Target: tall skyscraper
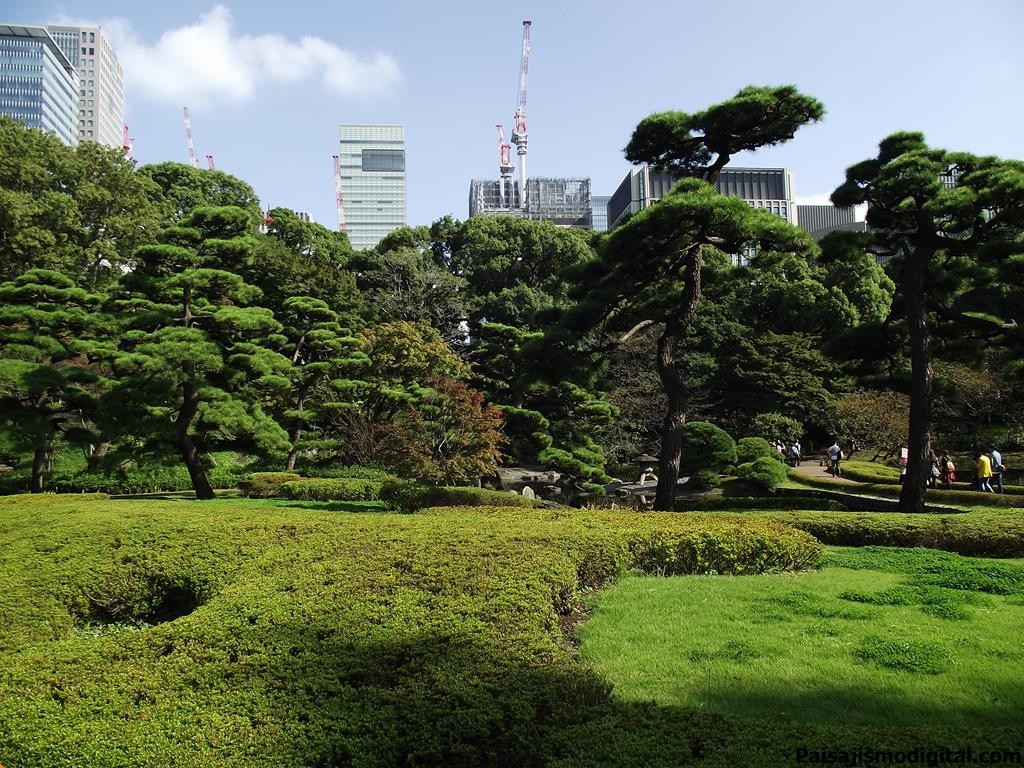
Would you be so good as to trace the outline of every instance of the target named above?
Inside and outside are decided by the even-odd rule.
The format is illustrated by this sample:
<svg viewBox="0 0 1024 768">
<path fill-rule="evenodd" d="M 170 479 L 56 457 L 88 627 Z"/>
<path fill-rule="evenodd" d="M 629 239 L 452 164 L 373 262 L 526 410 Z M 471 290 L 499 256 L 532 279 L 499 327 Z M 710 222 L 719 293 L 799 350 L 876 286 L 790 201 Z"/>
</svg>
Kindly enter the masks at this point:
<svg viewBox="0 0 1024 768">
<path fill-rule="evenodd" d="M 78 72 L 78 135 L 80 140 L 95 141 L 109 147 L 121 147 L 123 142 L 124 108 L 124 82 L 122 66 L 100 27 L 75 27 L 50 25 L 46 28 Z"/>
<path fill-rule="evenodd" d="M 78 143 L 78 133 L 76 123 L 77 73 L 73 63 L 58 45 L 43 26 L 33 26 L 0 24 L 0 114 L 18 120 L 27 126 L 52 133 L 64 143 L 72 146 Z"/>
<path fill-rule="evenodd" d="M 346 230 L 353 248 L 360 250 L 374 247 L 386 234 L 406 224 L 406 190 L 405 129 L 403 125 L 359 124 L 341 124 L 340 129 L 340 176 Z"/>
</svg>

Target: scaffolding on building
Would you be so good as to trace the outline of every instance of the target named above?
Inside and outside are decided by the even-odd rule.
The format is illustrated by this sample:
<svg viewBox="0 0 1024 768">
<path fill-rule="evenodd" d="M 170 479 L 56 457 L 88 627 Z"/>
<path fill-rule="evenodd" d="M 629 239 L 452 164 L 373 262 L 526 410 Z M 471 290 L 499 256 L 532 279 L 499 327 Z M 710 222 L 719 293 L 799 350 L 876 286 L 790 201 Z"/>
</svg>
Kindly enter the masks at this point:
<svg viewBox="0 0 1024 768">
<path fill-rule="evenodd" d="M 582 228 L 592 228 L 592 204 L 589 178 L 559 178 L 529 177 L 526 186 L 526 207 L 521 206 L 519 185 L 511 185 L 511 200 L 501 194 L 501 181 L 494 179 L 475 179 L 471 181 L 469 200 L 469 216 L 482 216 L 507 215 L 534 220 L 550 221 L 559 226 Z"/>
</svg>

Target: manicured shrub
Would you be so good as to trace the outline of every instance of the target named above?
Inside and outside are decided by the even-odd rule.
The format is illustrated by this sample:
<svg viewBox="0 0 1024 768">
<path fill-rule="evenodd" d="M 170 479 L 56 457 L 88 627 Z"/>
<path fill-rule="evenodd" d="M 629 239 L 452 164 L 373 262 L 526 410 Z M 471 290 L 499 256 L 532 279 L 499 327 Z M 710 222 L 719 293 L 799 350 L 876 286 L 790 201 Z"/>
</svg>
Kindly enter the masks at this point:
<svg viewBox="0 0 1024 768">
<path fill-rule="evenodd" d="M 677 511 L 728 511 L 751 510 L 812 510 L 849 511 L 845 505 L 837 501 L 814 498 L 778 496 L 700 496 L 694 497 L 678 496 L 673 507 Z"/>
<path fill-rule="evenodd" d="M 787 480 L 788 474 L 786 466 L 775 459 L 767 456 L 762 456 L 737 468 L 737 477 L 757 490 L 763 492 L 771 492 Z"/>
<path fill-rule="evenodd" d="M 848 460 L 842 463 L 842 474 L 847 479 L 870 483 L 886 483 L 899 484 L 899 469 L 868 461 Z"/>
<path fill-rule="evenodd" d="M 277 495 L 281 486 L 286 483 L 300 479 L 300 475 L 295 473 L 275 472 L 259 472 L 246 475 L 238 484 L 238 488 L 242 495 L 249 498 L 269 498 Z"/>
<path fill-rule="evenodd" d="M 770 440 L 782 440 L 787 446 L 794 441 L 799 439 L 804 432 L 804 428 L 802 424 L 794 419 L 775 412 L 770 412 L 756 415 L 750 425 L 749 433 Z"/>
<path fill-rule="evenodd" d="M 285 498 L 296 500 L 323 501 L 367 501 L 379 498 L 382 481 L 357 478 L 311 478 L 294 480 L 283 483 L 280 487 L 279 495 Z"/>
<path fill-rule="evenodd" d="M 1024 557 L 1024 516 L 1018 510 L 994 512 L 973 512 L 957 515 L 945 515 L 881 513 L 775 512 L 766 515 L 812 534 L 824 544 L 847 546 L 927 547 L 967 555 L 994 557 Z"/>
<path fill-rule="evenodd" d="M 537 502 L 514 493 L 473 487 L 444 487 L 424 486 L 402 481 L 384 483 L 380 493 L 380 499 L 384 501 L 393 509 L 407 513 L 430 507 L 459 506 L 526 507 L 536 506 Z"/>
<path fill-rule="evenodd" d="M 690 745 L 670 743 L 681 722 L 666 719 L 655 750 L 634 746 L 635 727 L 652 728 L 646 716 L 619 708 L 606 682 L 577 662 L 559 624 L 581 608 L 583 592 L 635 567 L 657 573 L 752 573 L 813 565 L 822 548 L 811 536 L 773 522 L 742 516 L 612 513 L 485 507 L 434 510 L 431 514 L 356 516 L 247 500 L 189 501 L 82 501 L 75 496 L 0 498 L 0 653 L 5 668 L 0 687 L 0 731 L 18 766 L 138 765 L 239 766 L 260 762 L 284 765 L 389 765 L 452 766 L 568 764 L 578 752 L 580 729 L 614 722 L 628 764 L 674 764 Z M 651 760 L 667 747 L 671 761 Z M 594 764 L 623 765 L 619 758 Z"/>
<path fill-rule="evenodd" d="M 713 489 L 721 486 L 721 478 L 718 471 L 710 469 L 700 469 L 692 475 L 686 485 L 686 489 L 699 492 Z"/>
<path fill-rule="evenodd" d="M 747 463 L 752 462 L 758 458 L 765 457 L 772 458 L 783 464 L 784 458 L 774 446 L 765 439 L 760 437 L 745 437 L 737 441 L 736 446 L 737 462 L 742 463 Z"/>
<path fill-rule="evenodd" d="M 683 429 L 683 452 L 680 472 L 684 475 L 692 476 L 700 470 L 707 469 L 720 473 L 727 467 L 737 464 L 736 443 L 723 429 L 706 422 L 690 422 Z"/>
<path fill-rule="evenodd" d="M 383 481 L 397 479 L 394 475 L 383 469 L 357 465 L 349 466 L 303 468 L 303 474 L 308 477 L 315 478 L 356 478 Z"/>
</svg>

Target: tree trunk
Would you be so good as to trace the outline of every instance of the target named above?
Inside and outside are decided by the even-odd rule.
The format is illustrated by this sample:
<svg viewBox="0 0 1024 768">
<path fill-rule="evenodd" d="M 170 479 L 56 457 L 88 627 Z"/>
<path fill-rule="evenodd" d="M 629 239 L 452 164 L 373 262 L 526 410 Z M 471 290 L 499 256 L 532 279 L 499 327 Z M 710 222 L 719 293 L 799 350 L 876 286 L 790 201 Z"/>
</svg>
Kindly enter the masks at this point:
<svg viewBox="0 0 1024 768">
<path fill-rule="evenodd" d="M 193 365 L 189 364 L 184 367 L 186 378 L 183 388 L 183 401 L 176 425 L 178 433 L 176 444 L 180 455 L 188 470 L 197 500 L 214 499 L 214 492 L 201 461 L 200 453 L 197 446 L 188 433 L 189 429 L 198 409 L 199 398 L 195 382 L 195 373 Z"/>
<path fill-rule="evenodd" d="M 202 500 L 211 499 L 215 497 L 214 491 L 209 481 L 197 447 L 193 441 L 186 437 L 184 442 L 179 445 L 179 452 L 188 470 L 197 499 Z"/>
<path fill-rule="evenodd" d="M 297 450 L 297 443 L 300 438 L 302 433 L 301 429 L 296 428 L 289 436 L 292 446 L 287 456 L 285 467 L 285 471 L 290 472 L 294 471 L 298 451 Z"/>
<path fill-rule="evenodd" d="M 898 508 L 900 512 L 922 512 L 924 508 L 925 488 L 929 478 L 930 468 L 929 460 L 933 373 L 932 368 L 932 343 L 925 289 L 926 270 L 931 256 L 930 250 L 906 256 L 902 289 L 906 306 L 911 356 L 910 418 L 908 448 L 908 466 L 900 496 Z"/>
<path fill-rule="evenodd" d="M 110 443 L 105 441 L 97 444 L 88 446 L 86 450 L 86 456 L 87 464 L 86 471 L 89 473 L 95 473 L 99 472 L 102 461 L 105 456 L 109 451 Z"/>
<path fill-rule="evenodd" d="M 41 493 L 43 490 L 43 474 L 47 457 L 47 450 L 42 448 L 36 448 L 33 454 L 33 461 L 31 483 L 31 493 Z"/>
<path fill-rule="evenodd" d="M 684 262 L 683 280 L 684 286 L 682 306 L 679 315 L 668 320 L 663 333 L 657 343 L 657 368 L 668 402 L 667 412 L 662 424 L 661 451 L 659 462 L 658 484 L 654 506 L 655 510 L 669 511 L 673 509 L 682 455 L 682 434 L 685 423 L 686 394 L 683 377 L 676 368 L 675 361 L 680 337 L 692 320 L 697 310 L 701 295 L 701 272 L 703 251 L 702 246 L 697 245 L 688 249 Z"/>
</svg>

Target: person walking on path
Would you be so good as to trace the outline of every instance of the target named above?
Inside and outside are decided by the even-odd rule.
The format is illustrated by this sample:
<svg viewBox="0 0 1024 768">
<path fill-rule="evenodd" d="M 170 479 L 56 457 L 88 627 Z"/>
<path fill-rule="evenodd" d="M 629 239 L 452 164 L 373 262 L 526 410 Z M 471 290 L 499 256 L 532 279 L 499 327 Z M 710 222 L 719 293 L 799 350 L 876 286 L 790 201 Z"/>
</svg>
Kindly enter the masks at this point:
<svg viewBox="0 0 1024 768">
<path fill-rule="evenodd" d="M 829 459 L 829 466 L 831 474 L 836 477 L 841 477 L 841 461 L 843 458 L 843 453 L 838 443 L 837 438 L 827 450 L 827 454 Z"/>
<path fill-rule="evenodd" d="M 792 467 L 796 467 L 800 466 L 802 455 L 802 448 L 799 441 L 794 441 L 789 450 Z"/>
<path fill-rule="evenodd" d="M 992 467 L 989 457 L 980 451 L 976 451 L 976 474 L 977 490 L 984 492 L 994 492 L 991 485 Z"/>
<path fill-rule="evenodd" d="M 1005 492 L 1004 487 L 1004 478 L 1005 468 L 1002 455 L 994 446 L 990 446 L 989 451 L 992 473 L 992 483 L 997 493 L 1002 494 Z"/>
<path fill-rule="evenodd" d="M 943 452 L 940 463 L 941 480 L 947 490 L 951 490 L 954 482 L 956 481 L 956 467 L 947 450 Z"/>
<path fill-rule="evenodd" d="M 931 488 L 936 488 L 941 474 L 938 457 L 933 449 L 929 451 L 929 474 L 927 482 L 927 486 Z"/>
</svg>

